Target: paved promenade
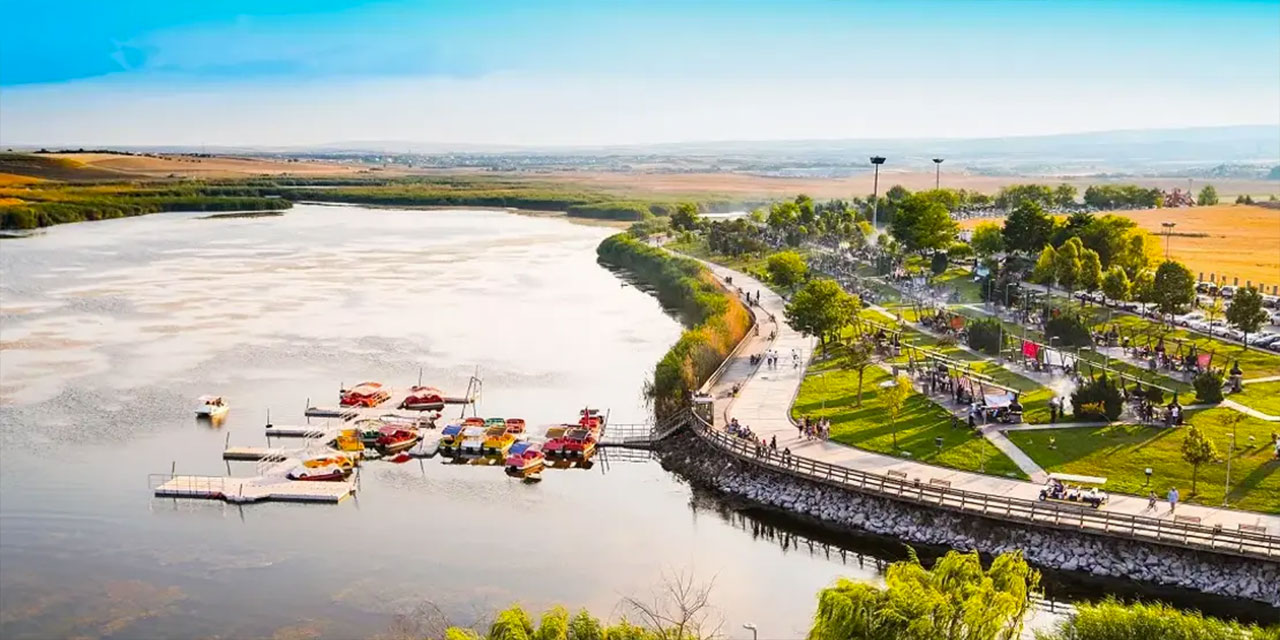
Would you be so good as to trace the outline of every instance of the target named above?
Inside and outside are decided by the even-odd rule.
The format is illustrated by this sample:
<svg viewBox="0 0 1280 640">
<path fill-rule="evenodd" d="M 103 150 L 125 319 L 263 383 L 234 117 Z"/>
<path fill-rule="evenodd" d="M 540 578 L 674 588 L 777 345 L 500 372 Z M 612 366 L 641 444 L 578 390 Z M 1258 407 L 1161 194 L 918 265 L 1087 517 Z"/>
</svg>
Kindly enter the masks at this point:
<svg viewBox="0 0 1280 640">
<path fill-rule="evenodd" d="M 932 479 L 947 480 L 952 488 L 1031 500 L 1037 499 L 1041 484 L 954 470 L 862 450 L 833 442 L 805 441 L 788 418 L 789 410 L 801 382 L 815 342 L 790 328 L 785 323 L 783 312 L 785 301 L 761 283 L 747 275 L 718 265 L 707 263 L 712 272 L 722 280 L 732 278 L 730 288 L 754 295 L 760 291 L 760 305 L 755 309 L 759 322 L 759 335 L 750 336 L 743 348 L 726 366 L 722 376 L 710 390 L 716 399 L 717 425 L 722 429 L 728 417 L 734 417 L 765 439 L 776 436 L 779 450 L 789 448 L 792 454 L 872 473 L 883 474 L 890 470 L 903 473 L 909 478 L 927 482 Z M 1202 524 L 1234 529 L 1240 524 L 1264 526 L 1269 534 L 1280 534 L 1280 516 L 1184 504 L 1179 504 L 1176 515 L 1200 517 Z M 1173 519 L 1163 498 L 1166 486 L 1155 487 L 1162 499 L 1154 512 L 1148 509 L 1146 498 L 1115 495 L 1103 509 L 1114 512 Z M 778 355 L 779 363 L 776 369 L 750 365 L 749 356 L 773 349 Z M 793 366 L 792 352 L 800 353 L 800 366 Z M 729 392 L 735 384 L 740 388 L 734 399 Z M 770 332 L 777 330 L 777 337 L 770 343 Z M 1178 487 L 1184 493 L 1189 487 Z"/>
</svg>

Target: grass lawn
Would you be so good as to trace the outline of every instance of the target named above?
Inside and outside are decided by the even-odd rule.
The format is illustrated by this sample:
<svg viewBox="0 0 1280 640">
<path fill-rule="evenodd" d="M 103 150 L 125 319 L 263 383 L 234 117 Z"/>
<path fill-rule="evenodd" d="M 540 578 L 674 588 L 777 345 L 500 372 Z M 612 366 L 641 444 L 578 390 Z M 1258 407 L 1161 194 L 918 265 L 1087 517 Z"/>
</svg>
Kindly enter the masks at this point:
<svg viewBox="0 0 1280 640">
<path fill-rule="evenodd" d="M 1177 486 L 1184 501 L 1214 506 L 1222 505 L 1226 470 L 1225 457 L 1230 430 L 1221 424 L 1221 417 L 1234 410 L 1220 407 L 1188 413 L 1188 422 L 1200 428 L 1217 447 L 1224 460 L 1200 466 L 1196 496 L 1191 494 L 1192 467 L 1181 458 L 1181 446 L 1187 430 L 1135 425 L 1118 425 L 1110 427 L 1008 432 L 1009 438 L 1039 464 L 1048 471 L 1107 477 L 1106 489 L 1113 492 L 1143 495 L 1152 489 L 1163 499 L 1170 486 Z M 1246 417 L 1237 426 L 1238 448 L 1232 462 L 1230 507 L 1280 514 L 1280 462 L 1272 461 L 1270 432 L 1280 430 L 1280 425 Z M 1144 487 L 1146 466 L 1154 469 L 1150 487 Z M 1056 449 L 1048 449 L 1048 438 L 1056 437 Z M 1252 435 L 1256 440 L 1251 448 L 1248 438 Z"/>
<path fill-rule="evenodd" d="M 1240 404 L 1273 416 L 1280 416 L 1280 381 L 1244 385 L 1242 393 L 1230 394 L 1228 398 Z M 1276 425 L 1279 430 L 1280 425 Z"/>
<path fill-rule="evenodd" d="M 957 266 L 953 266 L 939 276 L 934 278 L 933 283 L 936 286 L 955 290 L 957 295 L 952 302 L 964 304 L 982 302 L 980 283 L 974 281 L 969 269 Z"/>
<path fill-rule="evenodd" d="M 862 408 L 855 407 L 858 374 L 838 367 L 839 351 L 833 351 L 832 357 L 817 361 L 811 365 L 792 410 L 793 416 L 827 417 L 832 421 L 831 440 L 880 453 L 896 454 L 893 445 L 893 428 L 878 397 L 879 384 L 891 378 L 888 373 L 876 366 L 868 366 L 864 371 Z M 908 400 L 898 421 L 898 452 L 907 451 L 912 459 L 932 464 L 977 472 L 981 466 L 988 474 L 1026 478 L 1013 462 L 981 438 L 974 437 L 966 427 L 952 429 L 950 415 L 923 395 L 914 393 Z M 944 438 L 941 450 L 935 445 L 935 437 Z"/>
</svg>

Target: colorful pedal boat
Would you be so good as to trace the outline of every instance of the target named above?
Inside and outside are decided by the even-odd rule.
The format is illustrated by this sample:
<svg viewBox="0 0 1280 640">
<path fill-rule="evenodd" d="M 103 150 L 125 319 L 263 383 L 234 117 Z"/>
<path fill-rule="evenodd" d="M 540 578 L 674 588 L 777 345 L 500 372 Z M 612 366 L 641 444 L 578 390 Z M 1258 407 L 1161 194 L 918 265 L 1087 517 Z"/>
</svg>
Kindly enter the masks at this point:
<svg viewBox="0 0 1280 640">
<path fill-rule="evenodd" d="M 329 465 L 318 467 L 309 467 L 303 464 L 290 471 L 287 476 L 290 480 L 305 481 L 343 481 L 352 474 L 352 468 L 335 465 Z"/>
<path fill-rule="evenodd" d="M 508 449 L 515 443 L 516 439 L 514 435 L 508 432 L 504 420 L 503 423 L 491 426 L 486 429 L 482 446 L 483 453 L 487 455 L 505 455 Z"/>
<path fill-rule="evenodd" d="M 340 405 L 344 407 L 374 407 L 388 399 L 390 394 L 382 387 L 381 383 L 367 381 L 359 384 L 349 389 L 345 389 L 340 392 Z"/>
<path fill-rule="evenodd" d="M 504 465 L 508 473 L 521 475 L 541 470 L 545 463 L 545 456 L 539 443 L 527 442 L 516 442 L 510 449 L 506 458 Z"/>
<path fill-rule="evenodd" d="M 400 404 L 399 408 L 407 410 L 441 410 L 445 405 L 443 393 L 437 388 L 425 386 L 414 386 L 409 389 L 408 395 Z"/>
<path fill-rule="evenodd" d="M 585 459 L 591 456 L 595 449 L 596 445 L 596 440 L 595 436 L 590 429 L 582 428 L 576 428 L 568 430 L 564 437 L 565 441 L 562 451 L 563 451 L 563 457 Z"/>
<path fill-rule="evenodd" d="M 407 450 L 413 447 L 418 441 L 418 436 L 416 432 L 405 429 L 395 429 L 387 433 L 385 433 L 376 440 L 376 447 L 385 455 L 393 455 Z"/>
<path fill-rule="evenodd" d="M 509 418 L 505 420 L 508 433 L 515 435 L 520 435 L 524 433 L 526 428 L 526 423 L 524 419 L 518 418 Z"/>
</svg>

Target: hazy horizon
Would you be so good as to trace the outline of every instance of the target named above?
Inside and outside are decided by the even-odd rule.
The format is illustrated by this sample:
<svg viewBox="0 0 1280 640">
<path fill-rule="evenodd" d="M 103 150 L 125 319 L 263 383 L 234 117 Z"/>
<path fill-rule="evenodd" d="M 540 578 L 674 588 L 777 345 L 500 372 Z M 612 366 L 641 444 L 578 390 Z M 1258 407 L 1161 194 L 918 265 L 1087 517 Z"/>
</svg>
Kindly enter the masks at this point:
<svg viewBox="0 0 1280 640">
<path fill-rule="evenodd" d="M 110 5 L 83 2 L 6 5 L 8 15 L 25 28 L 0 41 L 0 145 L 280 147 L 367 143 L 554 148 L 748 142 L 871 140 L 957 140 L 1245 125 L 1280 127 L 1280 31 L 1259 27 L 1280 22 L 1280 3 L 1245 0 L 1153 2 L 950 2 L 914 0 L 896 3 L 764 2 L 459 2 L 231 1 L 204 5 L 140 0 Z"/>
</svg>

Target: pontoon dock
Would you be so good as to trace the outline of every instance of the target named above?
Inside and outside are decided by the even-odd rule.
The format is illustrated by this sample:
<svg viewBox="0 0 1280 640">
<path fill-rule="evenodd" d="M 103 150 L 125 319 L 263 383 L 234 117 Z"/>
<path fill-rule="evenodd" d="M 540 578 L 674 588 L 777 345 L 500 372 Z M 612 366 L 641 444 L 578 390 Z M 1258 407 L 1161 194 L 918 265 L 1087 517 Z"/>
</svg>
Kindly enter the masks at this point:
<svg viewBox="0 0 1280 640">
<path fill-rule="evenodd" d="M 160 474 L 151 477 L 155 497 L 202 499 L 217 499 L 235 503 L 274 501 L 337 503 L 355 492 L 356 482 L 352 480 L 338 482 L 292 481 L 279 477 L 262 477 L 244 478 L 213 476 L 175 476 Z"/>
</svg>

